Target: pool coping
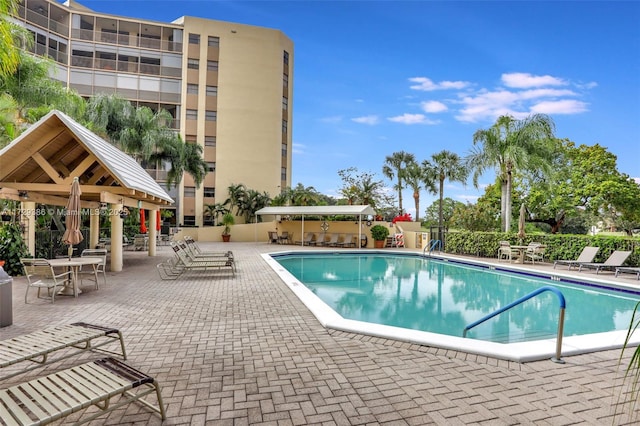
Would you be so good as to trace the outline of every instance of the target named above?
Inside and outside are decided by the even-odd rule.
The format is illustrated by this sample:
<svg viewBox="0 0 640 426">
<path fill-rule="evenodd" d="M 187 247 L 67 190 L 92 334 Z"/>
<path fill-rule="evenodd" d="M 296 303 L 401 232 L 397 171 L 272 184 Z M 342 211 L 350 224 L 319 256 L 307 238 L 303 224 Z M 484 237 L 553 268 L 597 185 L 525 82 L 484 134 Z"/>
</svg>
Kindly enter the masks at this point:
<svg viewBox="0 0 640 426">
<path fill-rule="evenodd" d="M 276 261 L 273 256 L 279 256 L 301 254 L 327 254 L 327 250 L 311 250 L 297 251 L 293 249 L 261 254 L 266 263 L 270 266 L 283 282 L 313 314 L 323 327 L 336 330 L 385 338 L 479 355 L 523 363 L 533 361 L 556 358 L 556 338 L 505 344 L 458 337 L 346 319 L 337 313 Z M 427 256 L 442 261 L 450 262 L 531 276 L 547 278 L 554 281 L 605 288 L 640 294 L 640 288 L 593 277 L 577 280 L 575 276 L 554 269 L 552 273 L 547 273 L 512 264 L 500 265 L 480 260 L 470 260 L 440 254 Z M 562 337 L 561 357 L 622 348 L 627 335 L 627 330 L 575 336 Z M 426 257 L 420 253 L 395 250 L 373 250 L 367 249 L 366 254 L 393 254 Z M 640 333 L 636 333 L 630 339 L 629 346 L 640 345 Z M 340 250 L 341 254 L 360 254 L 364 252 L 357 250 Z"/>
</svg>

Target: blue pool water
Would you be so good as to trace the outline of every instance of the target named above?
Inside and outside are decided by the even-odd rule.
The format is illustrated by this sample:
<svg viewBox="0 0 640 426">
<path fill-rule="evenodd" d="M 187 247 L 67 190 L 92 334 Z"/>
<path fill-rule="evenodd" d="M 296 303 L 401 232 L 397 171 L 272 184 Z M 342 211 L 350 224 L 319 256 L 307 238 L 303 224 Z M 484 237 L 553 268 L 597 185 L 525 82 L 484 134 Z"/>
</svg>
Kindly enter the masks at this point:
<svg viewBox="0 0 640 426">
<path fill-rule="evenodd" d="M 487 268 L 408 255 L 334 253 L 328 254 L 293 254 L 272 256 L 276 261 L 313 292 L 320 299 L 344 318 L 360 321 L 460 337 L 465 326 L 545 285 L 552 285 L 562 292 L 566 300 L 564 337 L 628 329 L 632 313 L 640 295 L 598 287 L 578 285 L 520 274 L 498 271 Z M 493 342 L 510 343 L 555 338 L 558 327 L 559 305 L 556 295 L 546 292 L 486 322 L 470 331 L 466 337 Z"/>
</svg>

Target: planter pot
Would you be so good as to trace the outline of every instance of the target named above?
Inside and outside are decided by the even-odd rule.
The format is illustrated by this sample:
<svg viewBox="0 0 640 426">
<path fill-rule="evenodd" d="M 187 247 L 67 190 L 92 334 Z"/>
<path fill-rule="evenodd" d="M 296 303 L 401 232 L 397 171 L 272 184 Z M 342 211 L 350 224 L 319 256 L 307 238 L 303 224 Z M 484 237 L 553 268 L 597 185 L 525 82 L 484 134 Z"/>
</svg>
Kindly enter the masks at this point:
<svg viewBox="0 0 640 426">
<path fill-rule="evenodd" d="M 230 235 L 222 235 L 222 238 L 223 242 L 229 242 L 230 240 Z"/>
<path fill-rule="evenodd" d="M 374 243 L 374 247 L 377 248 L 384 248 L 385 244 L 385 241 L 383 240 L 375 240 Z"/>
</svg>

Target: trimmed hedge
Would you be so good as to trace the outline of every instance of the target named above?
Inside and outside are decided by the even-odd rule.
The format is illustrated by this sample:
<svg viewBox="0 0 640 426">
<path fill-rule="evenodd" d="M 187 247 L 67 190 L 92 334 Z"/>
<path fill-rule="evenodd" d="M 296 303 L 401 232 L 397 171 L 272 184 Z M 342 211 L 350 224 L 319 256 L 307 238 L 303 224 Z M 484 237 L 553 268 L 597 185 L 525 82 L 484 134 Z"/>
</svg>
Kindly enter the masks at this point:
<svg viewBox="0 0 640 426">
<path fill-rule="evenodd" d="M 456 231 L 449 231 L 446 236 L 446 244 L 445 251 L 452 254 L 471 255 L 481 257 L 496 257 L 500 241 L 508 241 L 513 245 L 527 245 L 531 242 L 539 242 L 546 245 L 545 256 L 545 261 L 552 262 L 559 259 L 576 259 L 585 246 L 595 246 L 601 248 L 593 262 L 604 262 L 614 250 L 631 250 L 632 254 L 625 263 L 632 266 L 640 266 L 640 239 L 628 237 L 555 234 L 534 234 L 528 235 L 521 241 L 515 233 Z"/>
</svg>

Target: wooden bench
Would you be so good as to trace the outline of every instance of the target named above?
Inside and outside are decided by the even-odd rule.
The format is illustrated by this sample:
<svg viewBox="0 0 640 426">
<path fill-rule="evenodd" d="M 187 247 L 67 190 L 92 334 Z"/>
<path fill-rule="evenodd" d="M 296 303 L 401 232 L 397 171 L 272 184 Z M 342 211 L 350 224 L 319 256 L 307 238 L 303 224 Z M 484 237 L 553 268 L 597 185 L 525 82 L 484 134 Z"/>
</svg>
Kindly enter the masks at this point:
<svg viewBox="0 0 640 426">
<path fill-rule="evenodd" d="M 65 359 L 88 350 L 95 350 L 116 340 L 120 341 L 121 353 L 111 352 L 100 348 L 99 351 L 122 356 L 126 361 L 126 353 L 122 334 L 118 329 L 83 323 L 74 323 L 74 324 L 51 327 L 28 334 L 0 341 L 0 372 L 5 373 L 5 368 L 24 361 L 29 361 L 35 364 L 29 367 L 12 369 L 3 379 L 9 378 L 25 372 L 30 371 L 43 365 Z M 51 360 L 48 355 L 60 351 L 60 355 Z"/>
<path fill-rule="evenodd" d="M 162 420 L 167 419 L 158 383 L 151 377 L 113 358 L 106 358 L 83 364 L 17 385 L 0 391 L 0 421 L 8 426 L 29 425 L 43 425 L 60 419 L 93 405 L 101 410 L 79 420 L 77 424 L 86 423 L 120 407 L 136 401 L 160 414 Z M 153 392 L 156 392 L 157 406 L 141 398 Z M 113 397 L 115 404 L 110 404 Z"/>
</svg>

